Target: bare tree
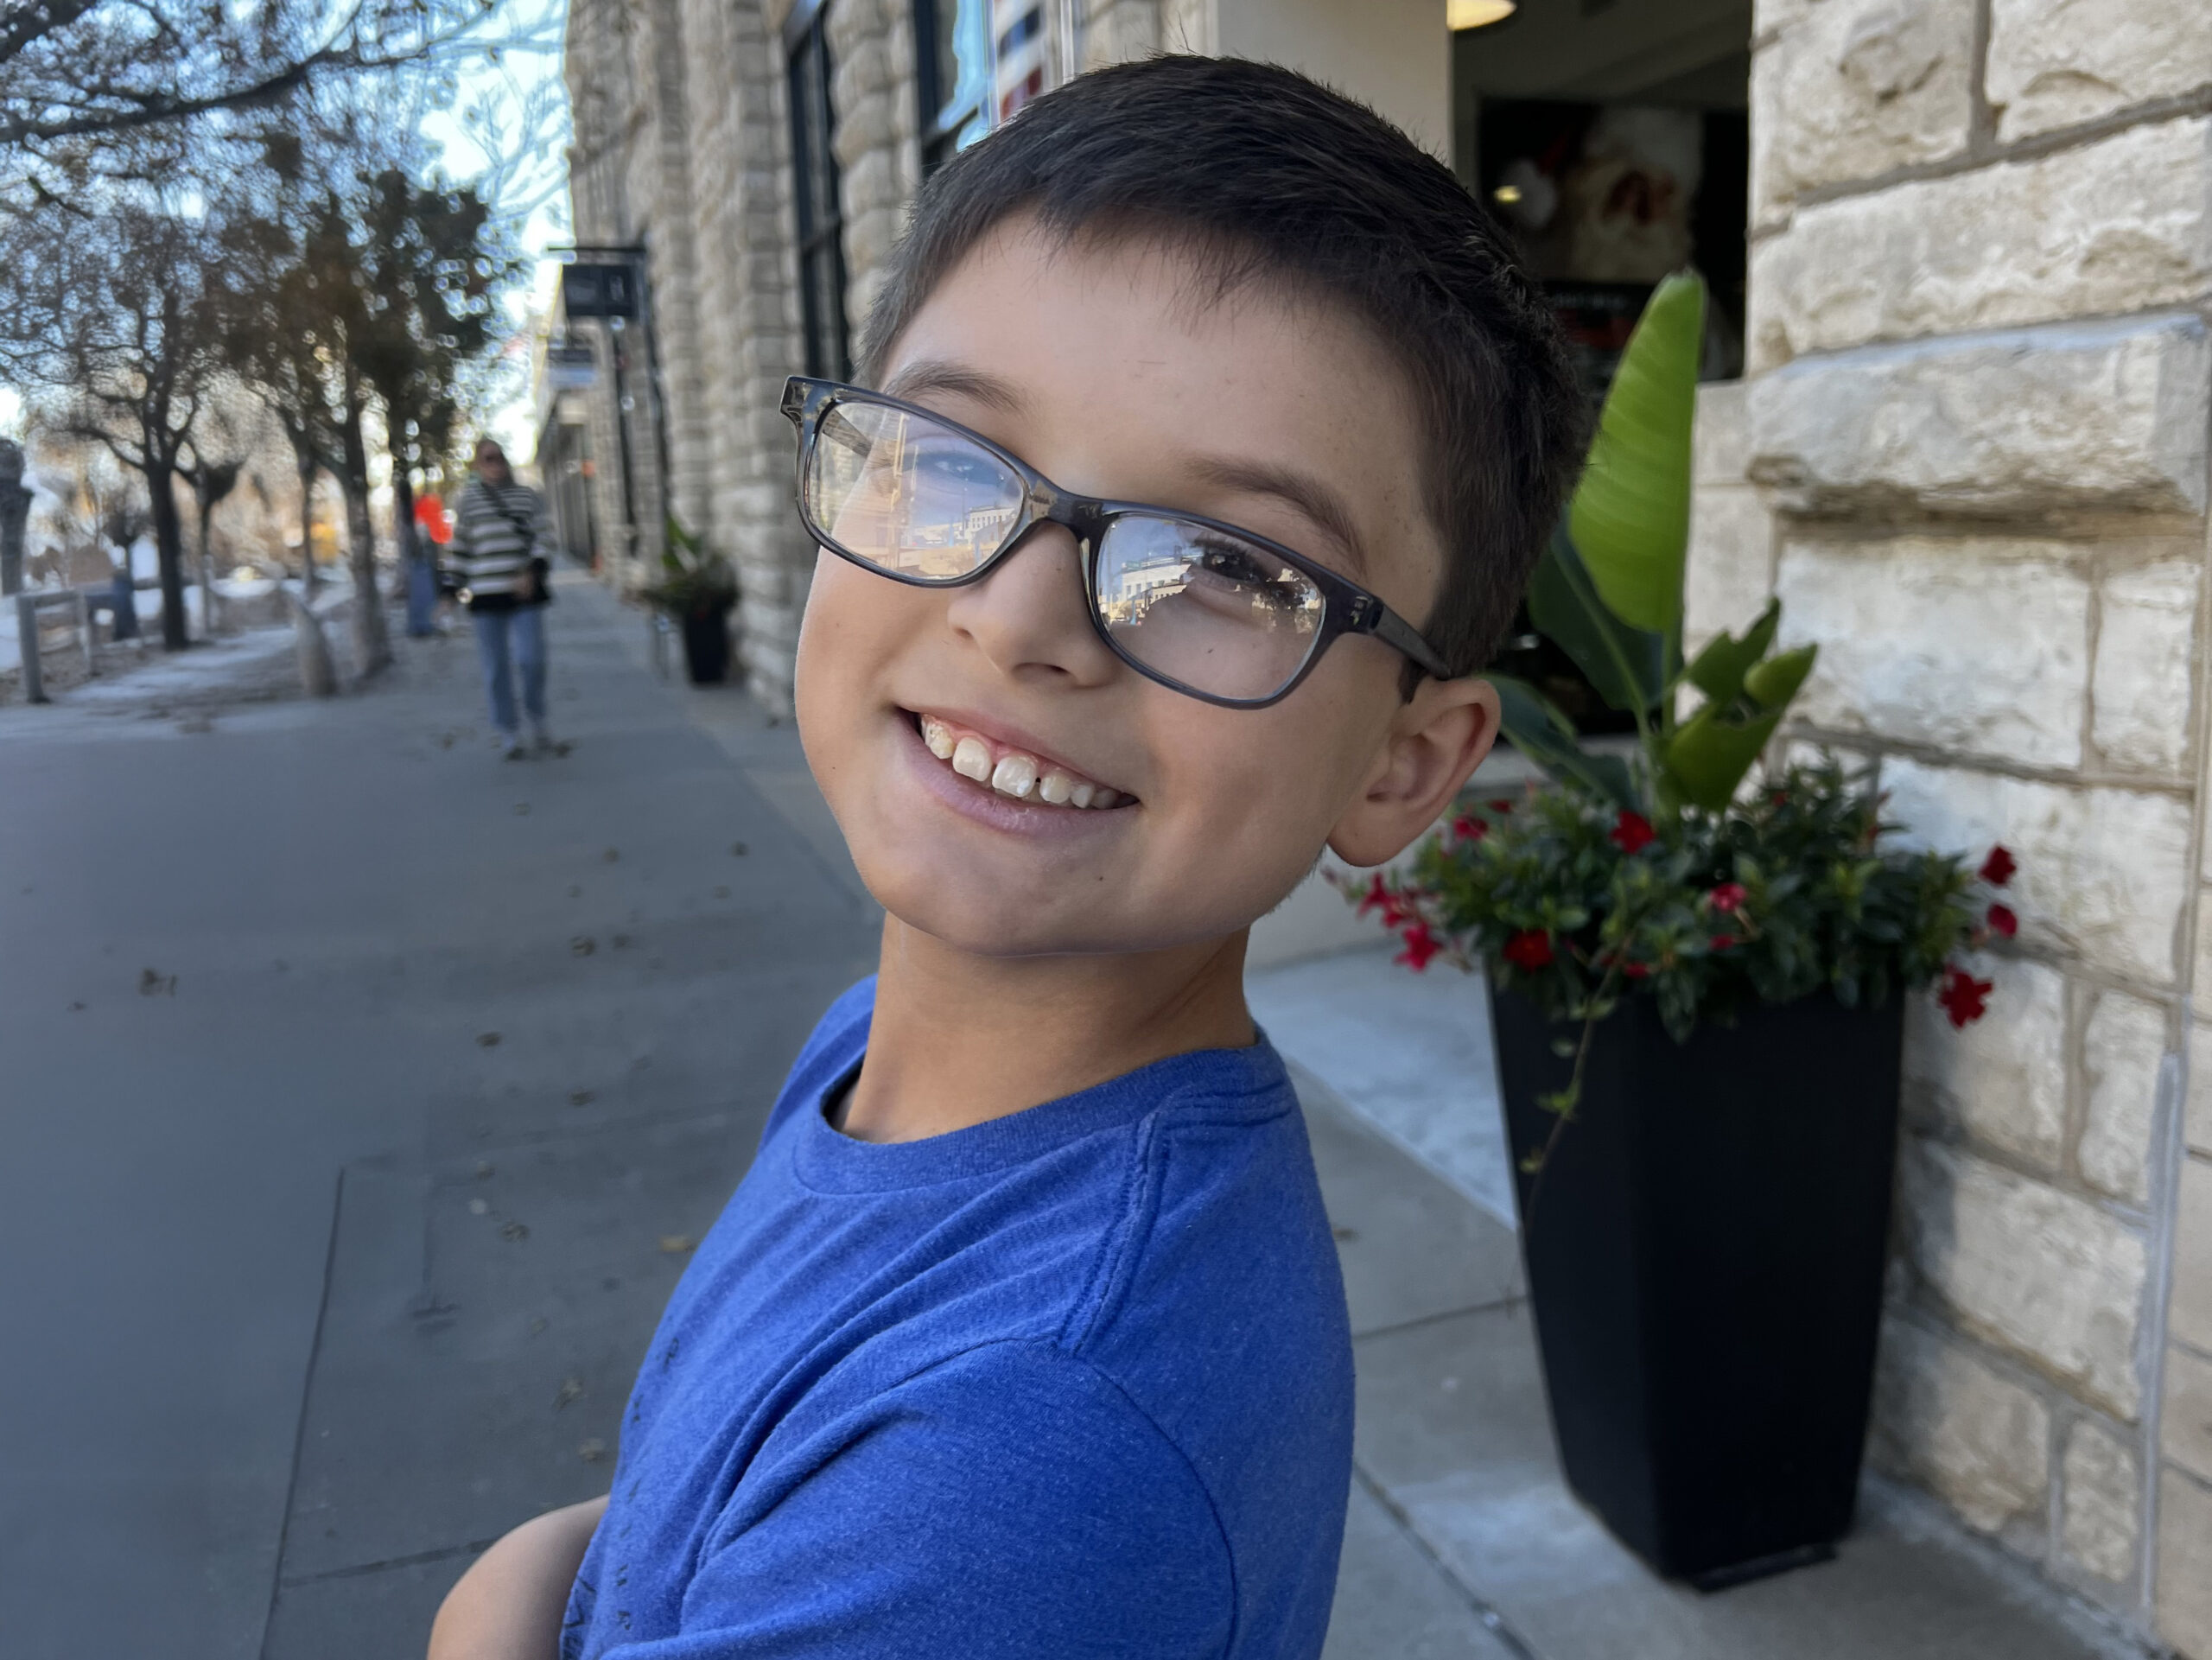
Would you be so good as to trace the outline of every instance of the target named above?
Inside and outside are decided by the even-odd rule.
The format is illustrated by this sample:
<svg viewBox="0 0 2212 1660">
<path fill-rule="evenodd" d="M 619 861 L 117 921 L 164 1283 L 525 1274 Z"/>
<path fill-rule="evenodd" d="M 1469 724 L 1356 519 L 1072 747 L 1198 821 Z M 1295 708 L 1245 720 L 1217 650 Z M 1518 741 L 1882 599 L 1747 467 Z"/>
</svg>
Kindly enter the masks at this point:
<svg viewBox="0 0 2212 1660">
<path fill-rule="evenodd" d="M 188 645 L 182 581 L 182 532 L 175 489 L 179 462 L 219 366 L 207 286 L 213 251 L 204 222 L 187 213 L 139 200 L 111 200 L 98 214 L 77 224 L 54 220 L 38 246 L 38 305 L 15 351 L 37 382 L 59 391 L 47 415 L 54 431 L 100 444 L 144 481 L 159 561 L 164 646 L 174 651 Z"/>
</svg>

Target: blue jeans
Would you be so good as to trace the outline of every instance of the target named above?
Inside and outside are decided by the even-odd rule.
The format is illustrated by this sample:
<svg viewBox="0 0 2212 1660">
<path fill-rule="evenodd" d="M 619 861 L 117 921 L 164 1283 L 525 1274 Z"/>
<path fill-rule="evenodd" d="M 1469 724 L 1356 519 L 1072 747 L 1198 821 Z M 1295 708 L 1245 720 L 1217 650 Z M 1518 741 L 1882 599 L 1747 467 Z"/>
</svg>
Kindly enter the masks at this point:
<svg viewBox="0 0 2212 1660">
<path fill-rule="evenodd" d="M 510 661 L 520 671 L 524 705 L 533 727 L 543 727 L 545 718 L 546 658 L 542 604 L 504 611 L 474 611 L 472 616 L 493 722 L 499 732 L 514 735 L 518 728 Z"/>
</svg>

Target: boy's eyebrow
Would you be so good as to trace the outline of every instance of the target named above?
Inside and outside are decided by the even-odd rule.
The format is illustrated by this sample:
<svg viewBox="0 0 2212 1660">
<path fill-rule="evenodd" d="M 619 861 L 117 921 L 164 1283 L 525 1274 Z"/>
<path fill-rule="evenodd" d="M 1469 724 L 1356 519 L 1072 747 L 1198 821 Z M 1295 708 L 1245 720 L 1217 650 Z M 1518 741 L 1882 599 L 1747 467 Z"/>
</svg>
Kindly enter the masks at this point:
<svg viewBox="0 0 2212 1660">
<path fill-rule="evenodd" d="M 923 359 L 906 366 L 880 389 L 884 395 L 912 400 L 920 394 L 935 391 L 961 396 L 1009 415 L 1020 415 L 1026 407 L 1021 394 L 1013 384 L 988 373 L 941 359 Z"/>
<path fill-rule="evenodd" d="M 1314 474 L 1282 465 L 1246 459 L 1198 455 L 1189 458 L 1185 465 L 1202 480 L 1217 487 L 1276 498 L 1303 515 L 1337 543 L 1354 576 L 1364 578 L 1368 570 L 1365 552 L 1350 511 L 1340 494 Z"/>
</svg>

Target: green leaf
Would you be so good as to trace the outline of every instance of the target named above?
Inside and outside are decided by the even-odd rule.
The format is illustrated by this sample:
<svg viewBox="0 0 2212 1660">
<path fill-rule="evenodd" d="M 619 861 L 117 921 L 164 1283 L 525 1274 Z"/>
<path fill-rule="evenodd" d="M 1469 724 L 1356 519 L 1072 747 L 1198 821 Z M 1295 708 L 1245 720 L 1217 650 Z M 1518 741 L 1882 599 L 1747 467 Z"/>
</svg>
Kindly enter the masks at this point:
<svg viewBox="0 0 2212 1660">
<path fill-rule="evenodd" d="M 1781 653 L 1755 665 L 1744 676 L 1743 690 L 1764 709 L 1781 713 L 1793 699 L 1808 675 L 1817 655 L 1817 646 L 1808 645 Z"/>
<path fill-rule="evenodd" d="M 1702 649 L 1686 671 L 1686 678 L 1717 703 L 1726 703 L 1742 690 L 1745 675 L 1764 657 L 1772 643 L 1780 620 L 1780 601 L 1774 599 L 1740 640 L 1725 633 L 1717 635 Z"/>
<path fill-rule="evenodd" d="M 1554 530 L 1549 546 L 1535 569 L 1527 599 L 1535 626 L 1567 652 L 1605 702 L 1615 709 L 1641 713 L 1657 703 L 1665 684 L 1664 636 L 1623 624 L 1607 607 L 1563 524 Z"/>
<path fill-rule="evenodd" d="M 1501 696 L 1501 729 L 1529 760 L 1552 778 L 1590 795 L 1635 811 L 1643 809 L 1628 766 L 1619 757 L 1587 754 L 1580 747 L 1570 720 L 1530 684 L 1511 677 L 1493 674 L 1486 677 Z"/>
<path fill-rule="evenodd" d="M 1779 724 L 1783 711 L 1776 708 L 1745 716 L 1732 712 L 1730 707 L 1709 703 L 1676 732 L 1665 752 L 1663 764 L 1681 798 L 1713 812 L 1726 808 L 1737 788 Z"/>
<path fill-rule="evenodd" d="M 1691 448 L 1698 364 L 1702 352 L 1706 291 L 1702 279 L 1692 271 L 1670 276 L 1657 286 L 1624 353 L 1605 401 L 1587 463 L 1567 512 L 1570 531 L 1607 606 L 1625 623 L 1668 635 L 1679 625 L 1690 496 Z"/>
</svg>

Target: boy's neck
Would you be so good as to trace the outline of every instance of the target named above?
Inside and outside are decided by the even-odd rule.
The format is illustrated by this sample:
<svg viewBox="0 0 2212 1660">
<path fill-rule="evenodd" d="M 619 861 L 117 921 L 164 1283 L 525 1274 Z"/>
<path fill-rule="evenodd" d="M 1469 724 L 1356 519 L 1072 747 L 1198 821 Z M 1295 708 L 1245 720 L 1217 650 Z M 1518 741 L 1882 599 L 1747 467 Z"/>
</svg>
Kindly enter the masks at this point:
<svg viewBox="0 0 2212 1660">
<path fill-rule="evenodd" d="M 1000 959 L 969 955 L 887 916 L 866 1061 L 833 1120 L 843 1133 L 867 1142 L 912 1142 L 1001 1117 L 1102 1083 L 1168 1056 L 1208 1048 L 1246 1046 L 1257 1040 L 1243 997 L 1244 931 L 1212 941 L 1145 954 Z"/>
</svg>

